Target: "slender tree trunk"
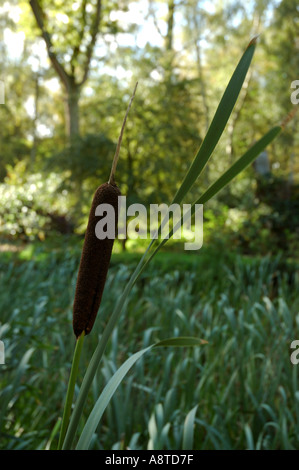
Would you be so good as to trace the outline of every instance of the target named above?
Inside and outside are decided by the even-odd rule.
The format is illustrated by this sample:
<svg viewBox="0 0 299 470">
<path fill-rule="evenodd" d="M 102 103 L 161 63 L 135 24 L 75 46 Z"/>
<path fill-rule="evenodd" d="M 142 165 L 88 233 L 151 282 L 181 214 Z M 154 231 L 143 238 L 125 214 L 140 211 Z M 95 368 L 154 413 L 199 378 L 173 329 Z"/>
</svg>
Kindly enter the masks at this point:
<svg viewBox="0 0 299 470">
<path fill-rule="evenodd" d="M 167 34 L 165 40 L 165 49 L 168 51 L 172 51 L 173 47 L 173 37 L 174 19 L 174 15 L 175 7 L 174 0 L 169 0 L 168 7 L 167 31 Z"/>
<path fill-rule="evenodd" d="M 287 187 L 288 198 L 290 199 L 291 198 L 294 181 L 295 165 L 297 148 L 296 143 L 296 135 L 297 121 L 296 116 L 294 116 L 293 121 L 293 136 L 291 149 L 289 157 L 289 171 Z"/>
<path fill-rule="evenodd" d="M 37 71 L 35 78 L 35 86 L 34 103 L 34 107 L 33 128 L 33 139 L 32 146 L 30 154 L 30 162 L 31 170 L 33 167 L 36 159 L 37 149 L 37 124 L 39 112 L 38 108 L 39 98 L 39 75 Z"/>
<path fill-rule="evenodd" d="M 69 142 L 72 142 L 76 137 L 80 135 L 79 109 L 80 88 L 78 85 L 71 82 L 68 87 L 67 91 L 66 102 L 66 133 L 68 137 Z"/>
<path fill-rule="evenodd" d="M 83 66 L 83 76 L 80 80 L 76 75 L 76 64 L 85 33 L 85 29 L 87 25 L 86 20 L 86 11 L 87 1 L 82 3 L 82 11 L 83 27 L 79 33 L 80 41 L 73 47 L 73 51 L 69 64 L 71 67 L 71 73 L 67 72 L 66 68 L 61 62 L 55 51 L 50 34 L 45 23 L 46 14 L 41 4 L 40 0 L 30 0 L 30 5 L 38 26 L 47 48 L 49 58 L 66 92 L 66 131 L 69 142 L 72 142 L 76 136 L 80 135 L 79 118 L 79 100 L 81 88 L 87 80 L 90 68 L 90 64 L 95 46 L 99 28 L 102 2 L 101 0 L 97 0 L 96 4 L 96 8 L 89 34 L 89 40 L 85 48 L 86 49 Z"/>
<path fill-rule="evenodd" d="M 197 16 L 197 9 L 195 4 L 193 10 L 193 14 L 190 20 L 190 24 L 194 23 L 195 36 L 194 45 L 195 47 L 198 75 L 200 82 L 200 91 L 204 110 L 205 128 L 205 133 L 207 132 L 210 124 L 210 112 L 207 95 L 207 85 L 205 81 L 203 69 L 202 58 L 202 52 L 200 42 L 202 33 L 201 28 L 200 22 Z M 208 187 L 210 183 L 210 168 L 209 163 L 207 163 L 205 173 L 205 182 Z"/>
</svg>

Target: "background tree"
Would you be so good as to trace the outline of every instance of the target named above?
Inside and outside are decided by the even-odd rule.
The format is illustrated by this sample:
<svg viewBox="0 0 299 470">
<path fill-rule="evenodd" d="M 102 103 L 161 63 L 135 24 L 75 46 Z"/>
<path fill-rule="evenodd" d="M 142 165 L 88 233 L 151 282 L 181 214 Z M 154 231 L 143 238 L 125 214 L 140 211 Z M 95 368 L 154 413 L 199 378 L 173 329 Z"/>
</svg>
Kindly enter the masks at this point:
<svg viewBox="0 0 299 470">
<path fill-rule="evenodd" d="M 71 140 L 80 134 L 79 101 L 82 88 L 86 81 L 90 72 L 91 62 L 102 19 L 102 27 L 101 32 L 113 31 L 115 32 L 115 23 L 109 23 L 109 13 L 115 2 L 105 2 L 104 7 L 101 0 L 93 1 L 83 0 L 79 6 L 72 1 L 64 2 L 57 1 L 51 2 L 36 0 L 31 0 L 30 5 L 41 35 L 45 42 L 50 61 L 66 93 L 66 127 L 68 136 Z"/>
</svg>

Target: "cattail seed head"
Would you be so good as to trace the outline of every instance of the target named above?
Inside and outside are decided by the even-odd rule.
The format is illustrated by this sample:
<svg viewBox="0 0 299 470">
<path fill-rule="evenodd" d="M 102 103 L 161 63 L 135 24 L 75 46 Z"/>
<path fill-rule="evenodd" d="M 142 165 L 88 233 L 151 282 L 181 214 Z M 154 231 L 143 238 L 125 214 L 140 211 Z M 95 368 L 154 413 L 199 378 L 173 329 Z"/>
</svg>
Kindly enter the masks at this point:
<svg viewBox="0 0 299 470">
<path fill-rule="evenodd" d="M 114 208 L 115 220 L 115 231 L 117 227 L 118 217 L 118 198 L 121 194 L 119 189 L 115 184 L 103 183 L 96 191 L 93 198 L 80 261 L 73 307 L 73 329 L 77 339 L 84 330 L 86 335 L 90 333 L 96 318 L 101 301 L 111 257 L 113 247 L 114 239 L 107 238 L 103 239 L 97 239 L 95 231 L 96 225 L 101 218 L 95 216 L 96 206 L 103 204 L 109 204 Z"/>
</svg>

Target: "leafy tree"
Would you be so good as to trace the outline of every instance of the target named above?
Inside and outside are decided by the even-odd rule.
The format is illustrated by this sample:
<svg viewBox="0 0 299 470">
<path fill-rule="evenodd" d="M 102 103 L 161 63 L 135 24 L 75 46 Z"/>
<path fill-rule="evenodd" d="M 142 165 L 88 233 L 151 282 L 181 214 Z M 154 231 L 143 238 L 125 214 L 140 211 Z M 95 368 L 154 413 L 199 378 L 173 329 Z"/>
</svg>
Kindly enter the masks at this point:
<svg viewBox="0 0 299 470">
<path fill-rule="evenodd" d="M 49 58 L 66 94 L 66 112 L 67 134 L 71 140 L 80 134 L 79 105 L 80 93 L 89 75 L 93 55 L 99 34 L 111 33 L 115 34 L 118 30 L 116 23 L 109 20 L 109 14 L 114 7 L 121 8 L 121 4 L 114 1 L 104 2 L 100 0 L 94 1 L 82 0 L 80 5 L 71 1 L 62 2 L 61 0 L 52 1 L 42 0 L 30 0 L 30 5 L 41 35 L 46 45 Z"/>
<path fill-rule="evenodd" d="M 45 42 L 49 58 L 66 92 L 67 100 L 67 125 L 68 135 L 72 138 L 79 134 L 79 101 L 80 91 L 88 76 L 92 56 L 95 45 L 99 27 L 102 2 L 98 0 L 94 6 L 92 2 L 82 1 L 79 15 L 75 16 L 72 8 L 73 2 L 63 3 L 59 1 L 52 2 L 52 14 L 47 14 L 49 3 L 36 0 L 30 0 L 30 5 L 41 35 Z M 65 13 L 62 14 L 62 27 L 57 41 L 55 41 L 57 24 L 57 15 L 63 5 Z M 53 21 L 53 10 L 56 11 L 56 15 L 55 24 Z M 61 41 L 61 34 L 64 38 L 64 42 Z"/>
<path fill-rule="evenodd" d="M 292 105 L 290 98 L 292 92 L 291 83 L 299 78 L 299 9 L 297 0 L 282 0 L 274 12 L 273 19 L 270 29 L 269 39 L 266 45 L 268 52 L 272 51 L 272 56 L 274 56 L 274 67 L 270 78 L 269 91 L 273 95 L 273 88 L 275 88 L 276 103 L 282 109 L 284 114 L 289 113 L 294 106 L 299 107 L 296 105 Z M 298 147 L 299 149 L 298 112 L 292 120 L 281 138 L 282 144 L 278 157 L 281 166 L 282 174 L 288 177 L 291 186 L 295 181 L 299 171 L 299 160 Z"/>
</svg>

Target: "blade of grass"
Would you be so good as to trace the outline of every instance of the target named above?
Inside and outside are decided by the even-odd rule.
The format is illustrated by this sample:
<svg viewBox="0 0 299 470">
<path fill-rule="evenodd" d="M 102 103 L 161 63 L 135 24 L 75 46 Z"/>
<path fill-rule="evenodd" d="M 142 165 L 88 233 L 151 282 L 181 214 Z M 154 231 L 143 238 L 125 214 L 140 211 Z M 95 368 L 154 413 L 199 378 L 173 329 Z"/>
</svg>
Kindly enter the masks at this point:
<svg viewBox="0 0 299 470">
<path fill-rule="evenodd" d="M 75 386 L 78 372 L 79 363 L 83 345 L 85 335 L 84 330 L 78 339 L 77 338 L 75 349 L 69 381 L 67 390 L 66 399 L 62 421 L 60 433 L 58 446 L 58 450 L 61 450 L 64 439 L 69 421 L 73 399 Z"/>
<path fill-rule="evenodd" d="M 246 440 L 247 446 L 247 450 L 255 450 L 254 440 L 251 428 L 250 428 L 249 424 L 245 424 L 244 429 Z"/>
<path fill-rule="evenodd" d="M 248 45 L 239 62 L 227 86 L 210 125 L 206 135 L 183 181 L 174 198 L 172 203 L 180 203 L 183 199 L 201 173 L 217 144 L 223 132 L 236 102 L 243 84 L 248 70 L 252 60 L 256 45 L 256 38 L 253 38 Z"/>
<path fill-rule="evenodd" d="M 6 395 L 1 397 L 0 420 L 0 429 L 2 432 L 2 427 L 5 423 L 4 417 L 10 402 L 12 400 L 13 396 L 19 393 L 19 388 L 23 375 L 24 375 L 30 359 L 35 350 L 34 348 L 30 348 L 23 356 L 17 368 L 13 382 L 10 385 Z"/>
<path fill-rule="evenodd" d="M 175 337 L 159 341 L 159 342 L 154 344 L 153 346 L 157 348 L 160 347 L 172 347 L 170 346 L 179 347 L 186 347 L 197 346 L 209 343 L 205 340 L 196 338 L 197 337 Z"/>
<path fill-rule="evenodd" d="M 46 442 L 45 450 L 50 450 L 51 448 L 52 442 L 56 439 L 56 435 L 59 431 L 59 429 L 61 425 L 61 421 L 59 418 L 55 424 L 55 425 L 52 431 L 49 439 L 47 443 Z"/>
<path fill-rule="evenodd" d="M 198 405 L 196 405 L 187 415 L 185 420 L 183 432 L 183 441 L 182 450 L 193 450 L 194 432 L 195 416 L 197 411 Z"/>
<path fill-rule="evenodd" d="M 158 347 L 177 346 L 184 347 L 199 346 L 208 342 L 197 338 L 180 337 L 176 338 L 171 338 L 158 342 L 134 354 L 126 360 L 111 378 L 103 390 L 88 418 L 82 432 L 76 447 L 76 450 L 88 450 L 93 435 L 99 423 L 101 418 L 113 395 L 124 378 L 131 368 L 137 361 L 142 356 L 151 349 Z"/>
</svg>

